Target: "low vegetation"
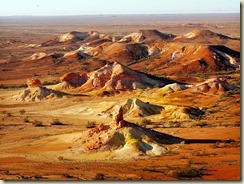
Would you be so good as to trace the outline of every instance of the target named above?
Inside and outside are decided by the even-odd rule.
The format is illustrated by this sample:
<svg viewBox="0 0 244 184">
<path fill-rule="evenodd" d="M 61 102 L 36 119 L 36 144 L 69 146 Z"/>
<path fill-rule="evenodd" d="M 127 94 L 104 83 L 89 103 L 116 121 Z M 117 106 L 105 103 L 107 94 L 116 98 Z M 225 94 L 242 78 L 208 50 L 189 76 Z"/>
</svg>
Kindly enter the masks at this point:
<svg viewBox="0 0 244 184">
<path fill-rule="evenodd" d="M 36 127 L 40 127 L 44 126 L 42 122 L 37 120 L 36 120 L 32 122 L 32 126 L 33 125 Z"/>
<path fill-rule="evenodd" d="M 173 177 L 174 177 L 181 180 L 200 180 L 203 174 L 204 174 L 204 170 L 206 169 L 202 168 L 198 168 L 192 167 L 190 163 L 188 163 L 185 167 L 177 169 L 177 170 L 173 172 Z"/>
<path fill-rule="evenodd" d="M 88 121 L 86 127 L 87 128 L 94 128 L 96 126 L 96 122 L 94 121 Z"/>
<path fill-rule="evenodd" d="M 54 119 L 51 124 L 52 125 L 66 125 L 59 120 L 59 119 Z"/>
</svg>

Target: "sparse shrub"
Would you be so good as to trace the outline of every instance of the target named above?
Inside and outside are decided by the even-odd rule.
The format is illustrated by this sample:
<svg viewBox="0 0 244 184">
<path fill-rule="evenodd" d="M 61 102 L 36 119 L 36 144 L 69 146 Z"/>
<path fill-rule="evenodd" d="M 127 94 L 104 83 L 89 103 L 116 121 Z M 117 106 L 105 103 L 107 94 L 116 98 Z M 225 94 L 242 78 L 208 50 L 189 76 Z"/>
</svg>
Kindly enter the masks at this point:
<svg viewBox="0 0 244 184">
<path fill-rule="evenodd" d="M 203 127 L 205 127 L 209 125 L 205 122 L 200 122 L 195 125 L 198 126 L 202 128 Z"/>
<path fill-rule="evenodd" d="M 102 173 L 97 173 L 94 179 L 97 180 L 104 180 L 105 175 Z"/>
<path fill-rule="evenodd" d="M 75 178 L 71 175 L 67 174 L 63 174 L 64 177 L 67 178 Z"/>
<path fill-rule="evenodd" d="M 36 120 L 33 122 L 31 123 L 36 127 L 40 127 L 44 126 L 42 122 Z"/>
<path fill-rule="evenodd" d="M 10 68 L 4 68 L 0 71 L 12 71 L 12 69 Z"/>
<path fill-rule="evenodd" d="M 87 128 L 94 128 L 96 126 L 96 122 L 92 121 L 88 121 L 86 127 Z"/>
<path fill-rule="evenodd" d="M 45 81 L 44 80 L 43 85 L 54 85 L 59 83 L 61 81 L 59 80 L 55 80 L 51 81 Z"/>
<path fill-rule="evenodd" d="M 181 159 L 189 159 L 187 158 L 189 157 L 184 155 L 179 158 Z"/>
<path fill-rule="evenodd" d="M 190 180 L 197 179 L 201 179 L 201 177 L 203 174 L 204 168 L 195 168 L 191 166 L 191 161 L 189 161 L 189 162 L 184 168 L 180 168 L 178 169 L 174 172 L 173 173 L 173 177 L 184 180 Z"/>
<path fill-rule="evenodd" d="M 28 117 L 25 117 L 23 121 L 25 122 L 23 123 L 30 123 L 30 121 Z"/>
<path fill-rule="evenodd" d="M 27 112 L 23 109 L 22 109 L 18 111 L 20 112 L 19 113 L 22 115 L 26 113 Z"/>
<path fill-rule="evenodd" d="M 150 125 L 154 123 L 149 119 L 146 119 L 146 118 L 142 120 L 141 124 L 144 125 Z"/>
<path fill-rule="evenodd" d="M 169 127 L 170 128 L 177 128 L 181 127 L 181 122 L 175 121 L 171 121 Z"/>
<path fill-rule="evenodd" d="M 52 123 L 50 124 L 53 125 L 64 125 L 64 123 L 63 123 L 58 119 L 54 119 Z"/>
<path fill-rule="evenodd" d="M 58 159 L 59 160 L 64 160 L 64 157 L 63 156 L 59 156 Z"/>
<path fill-rule="evenodd" d="M 11 117 L 13 115 L 9 112 L 7 113 L 6 114 L 7 117 Z"/>
</svg>

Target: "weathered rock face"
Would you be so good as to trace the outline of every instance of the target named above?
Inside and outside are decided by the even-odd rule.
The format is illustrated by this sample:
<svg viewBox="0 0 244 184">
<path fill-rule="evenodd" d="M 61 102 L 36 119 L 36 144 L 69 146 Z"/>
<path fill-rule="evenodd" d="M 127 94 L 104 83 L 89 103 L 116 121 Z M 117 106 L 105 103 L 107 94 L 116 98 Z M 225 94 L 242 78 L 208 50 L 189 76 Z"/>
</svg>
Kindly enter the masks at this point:
<svg viewBox="0 0 244 184">
<path fill-rule="evenodd" d="M 61 77 L 60 78 L 62 82 L 66 82 L 67 83 L 72 87 L 76 87 L 80 86 L 86 82 L 88 78 L 87 74 L 85 73 L 68 73 L 66 74 Z"/>
<path fill-rule="evenodd" d="M 189 39 L 193 40 L 200 39 L 198 38 L 202 39 L 201 41 L 205 39 L 206 41 L 210 41 L 214 39 L 218 41 L 220 39 L 224 40 L 225 39 L 231 39 L 231 38 L 225 35 L 220 34 L 212 32 L 213 31 L 207 30 L 192 30 L 192 31 L 184 35 L 176 37 L 174 40 L 180 41 L 185 39 Z"/>
<path fill-rule="evenodd" d="M 107 91 L 122 90 L 133 90 L 138 88 L 143 89 L 144 89 L 148 87 L 158 87 L 163 86 L 168 83 L 168 82 L 169 81 L 156 78 L 150 77 L 145 74 L 132 70 L 125 66 L 116 62 L 112 63 L 108 63 L 103 67 L 95 71 L 88 74 L 88 78 L 89 78 L 86 83 L 79 88 L 82 91 L 90 91 L 94 89 L 101 89 L 101 88 Z"/>
<path fill-rule="evenodd" d="M 175 36 L 171 34 L 168 34 L 162 33 L 156 30 L 139 30 L 135 32 L 122 38 L 119 42 L 124 42 L 128 43 L 129 42 L 133 43 L 148 42 L 155 42 L 156 40 L 165 41 L 173 39 Z"/>
<path fill-rule="evenodd" d="M 116 126 L 121 127 L 119 128 L 126 126 L 126 122 L 123 118 L 123 110 L 122 106 L 118 105 L 115 107 L 115 109 L 113 113 L 113 120 Z"/>
<path fill-rule="evenodd" d="M 31 56 L 30 57 L 29 59 L 32 60 L 37 60 L 42 59 L 48 56 L 49 55 L 44 52 L 37 52 L 39 53 L 35 53 Z"/>
<path fill-rule="evenodd" d="M 40 87 L 41 85 L 41 81 L 38 79 L 27 79 L 26 84 L 27 82 L 28 88 Z"/>
<path fill-rule="evenodd" d="M 27 79 L 27 82 L 28 88 L 18 94 L 13 96 L 13 99 L 17 101 L 27 101 L 31 102 L 45 100 L 50 99 L 54 99 L 61 98 L 65 95 L 61 92 L 46 88 L 41 85 L 41 81 L 38 79 Z"/>
<path fill-rule="evenodd" d="M 218 93 L 222 93 L 226 91 L 233 90 L 236 88 L 232 85 L 228 83 L 226 79 L 214 78 L 213 79 L 209 79 L 203 83 L 202 83 L 198 85 L 197 86 L 197 91 L 200 91 L 206 93 L 211 93 L 215 94 Z"/>
<path fill-rule="evenodd" d="M 89 34 L 84 32 L 83 34 L 83 32 L 79 32 L 73 31 L 74 32 L 70 32 L 60 36 L 59 38 L 58 36 L 58 41 L 60 42 L 64 42 L 70 40 L 79 39 L 77 40 L 82 40 L 89 36 Z"/>
</svg>

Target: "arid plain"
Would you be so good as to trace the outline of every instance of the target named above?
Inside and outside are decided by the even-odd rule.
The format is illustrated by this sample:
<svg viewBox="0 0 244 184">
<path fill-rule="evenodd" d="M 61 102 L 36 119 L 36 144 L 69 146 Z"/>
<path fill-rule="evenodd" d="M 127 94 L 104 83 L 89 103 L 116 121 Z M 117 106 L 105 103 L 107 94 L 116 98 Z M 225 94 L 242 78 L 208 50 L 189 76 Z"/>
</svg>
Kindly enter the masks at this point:
<svg viewBox="0 0 244 184">
<path fill-rule="evenodd" d="M 240 14 L 186 14 L 184 15 L 120 15 L 41 17 L 0 17 L 0 141 L 0 179 L 5 180 L 240 180 Z"/>
</svg>

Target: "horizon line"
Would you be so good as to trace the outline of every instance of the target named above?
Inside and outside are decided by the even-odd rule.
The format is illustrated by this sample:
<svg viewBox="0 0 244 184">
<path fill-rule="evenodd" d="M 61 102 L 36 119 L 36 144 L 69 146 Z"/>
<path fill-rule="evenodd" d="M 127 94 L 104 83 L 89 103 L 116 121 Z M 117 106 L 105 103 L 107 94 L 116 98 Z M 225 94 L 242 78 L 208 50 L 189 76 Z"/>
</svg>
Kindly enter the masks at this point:
<svg viewBox="0 0 244 184">
<path fill-rule="evenodd" d="M 71 15 L 67 14 L 49 15 L 17 15 L 0 15 L 0 17 L 19 17 L 23 16 L 28 17 L 45 17 L 49 16 L 49 17 L 66 16 L 95 16 L 112 15 L 171 15 L 188 14 L 240 14 L 240 12 L 184 12 L 180 13 L 174 12 L 176 13 L 118 13 L 120 14 L 112 13 L 106 13 L 98 14 L 100 13 L 88 14 L 77 14 Z"/>
</svg>

